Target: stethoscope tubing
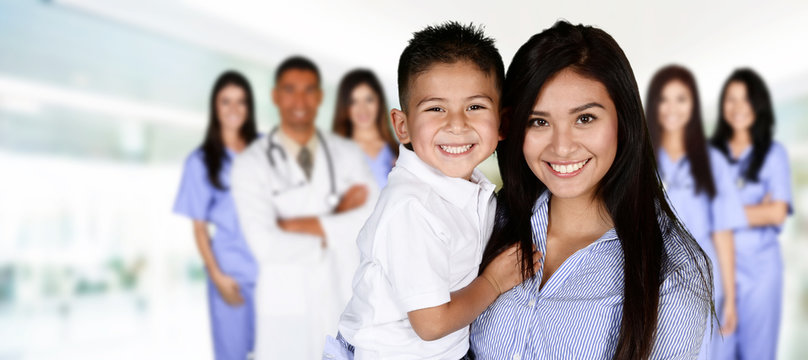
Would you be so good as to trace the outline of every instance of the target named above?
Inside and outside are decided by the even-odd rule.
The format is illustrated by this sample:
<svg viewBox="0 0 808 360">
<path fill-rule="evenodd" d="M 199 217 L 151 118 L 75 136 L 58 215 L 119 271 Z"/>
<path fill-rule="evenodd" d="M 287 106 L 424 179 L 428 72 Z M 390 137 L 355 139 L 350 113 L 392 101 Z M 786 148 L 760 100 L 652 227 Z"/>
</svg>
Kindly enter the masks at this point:
<svg viewBox="0 0 808 360">
<path fill-rule="evenodd" d="M 336 187 L 335 173 L 332 155 L 328 146 L 319 130 L 315 130 L 315 133 L 323 148 L 326 157 L 329 174 L 330 186 L 330 191 L 326 202 L 332 205 L 336 205 L 338 198 Z M 268 145 L 266 153 L 271 167 L 277 170 L 276 163 L 273 155 L 273 151 L 279 152 L 283 161 L 287 161 L 286 151 L 274 141 L 274 136 L 280 128 L 276 125 L 268 135 Z"/>
</svg>

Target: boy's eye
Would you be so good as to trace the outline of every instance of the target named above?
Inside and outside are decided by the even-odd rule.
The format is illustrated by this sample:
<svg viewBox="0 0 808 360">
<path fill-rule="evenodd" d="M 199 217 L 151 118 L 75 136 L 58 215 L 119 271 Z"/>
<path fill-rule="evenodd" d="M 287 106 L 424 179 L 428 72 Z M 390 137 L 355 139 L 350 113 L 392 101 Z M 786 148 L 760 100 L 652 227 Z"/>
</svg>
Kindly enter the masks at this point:
<svg viewBox="0 0 808 360">
<path fill-rule="evenodd" d="M 531 119 L 529 122 L 529 126 L 536 127 L 542 127 L 547 126 L 549 125 L 547 121 L 545 119 L 539 118 L 535 118 L 537 119 Z"/>
<path fill-rule="evenodd" d="M 470 105 L 467 109 L 468 110 L 475 110 L 484 109 L 484 106 L 475 104 L 474 105 Z"/>
<path fill-rule="evenodd" d="M 434 111 L 438 112 L 443 111 L 443 109 L 439 107 L 432 107 L 428 108 L 424 111 Z"/>
<path fill-rule="evenodd" d="M 583 115 L 579 115 L 576 121 L 576 123 L 581 124 L 586 124 L 590 123 L 596 119 L 597 118 L 593 115 L 589 114 L 581 114 Z"/>
</svg>

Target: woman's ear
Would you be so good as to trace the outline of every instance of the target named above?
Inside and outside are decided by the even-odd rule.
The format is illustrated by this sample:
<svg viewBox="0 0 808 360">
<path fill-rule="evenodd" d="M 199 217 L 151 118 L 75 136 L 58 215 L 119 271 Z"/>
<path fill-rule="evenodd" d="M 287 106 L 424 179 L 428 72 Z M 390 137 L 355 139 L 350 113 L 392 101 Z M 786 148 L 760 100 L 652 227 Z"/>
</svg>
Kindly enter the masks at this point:
<svg viewBox="0 0 808 360">
<path fill-rule="evenodd" d="M 507 130 L 510 123 L 510 117 L 513 110 L 509 107 L 507 108 L 503 108 L 500 112 L 500 118 L 499 135 L 498 140 L 504 140 L 506 136 Z"/>
<path fill-rule="evenodd" d="M 406 144 L 410 143 L 410 135 L 408 131 L 407 124 L 407 118 L 406 113 L 398 109 L 391 109 L 391 117 L 394 130 L 401 144 Z"/>
</svg>

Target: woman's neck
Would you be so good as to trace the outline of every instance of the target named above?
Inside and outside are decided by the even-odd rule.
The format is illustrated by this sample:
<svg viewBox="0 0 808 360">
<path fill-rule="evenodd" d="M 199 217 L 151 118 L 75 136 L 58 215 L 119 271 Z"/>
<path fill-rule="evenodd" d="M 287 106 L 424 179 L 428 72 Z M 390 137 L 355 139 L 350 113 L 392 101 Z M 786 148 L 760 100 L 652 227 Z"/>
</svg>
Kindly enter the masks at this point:
<svg viewBox="0 0 808 360">
<path fill-rule="evenodd" d="M 686 154 L 685 140 L 684 135 L 684 131 L 664 131 L 661 138 L 661 146 L 665 151 L 669 158 L 674 162 L 678 161 L 680 158 Z"/>
<path fill-rule="evenodd" d="M 372 158 L 375 158 L 384 145 L 384 142 L 376 127 L 369 126 L 365 128 L 354 128 L 351 138 L 366 154 Z"/>
<path fill-rule="evenodd" d="M 238 131 L 228 130 L 222 130 L 221 136 L 225 147 L 230 149 L 236 152 L 236 153 L 240 153 L 246 146 L 245 142 L 241 137 Z"/>
<path fill-rule="evenodd" d="M 738 158 L 744 150 L 748 147 L 752 145 L 752 140 L 750 135 L 748 131 L 734 131 L 733 135 L 729 142 L 729 146 L 734 158 Z"/>
<path fill-rule="evenodd" d="M 353 128 L 352 138 L 355 142 L 360 143 L 375 142 L 381 140 L 381 136 L 376 128 L 377 127 L 369 126 L 370 127 L 358 128 Z"/>
<path fill-rule="evenodd" d="M 548 226 L 548 233 L 551 231 L 556 234 L 564 234 L 563 237 L 578 238 L 591 238 L 596 239 L 614 226 L 612 221 L 602 201 L 589 196 L 581 196 L 581 197 L 569 199 L 564 199 L 556 197 L 551 197 L 549 208 L 549 212 L 550 226 Z"/>
</svg>

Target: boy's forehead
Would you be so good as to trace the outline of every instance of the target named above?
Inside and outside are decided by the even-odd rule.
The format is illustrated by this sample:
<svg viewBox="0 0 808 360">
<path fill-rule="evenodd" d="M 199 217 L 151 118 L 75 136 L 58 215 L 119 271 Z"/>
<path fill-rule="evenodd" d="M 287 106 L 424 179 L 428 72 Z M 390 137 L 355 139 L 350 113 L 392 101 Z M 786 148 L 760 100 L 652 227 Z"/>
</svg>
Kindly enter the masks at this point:
<svg viewBox="0 0 808 360">
<path fill-rule="evenodd" d="M 466 61 L 459 61 L 452 63 L 435 63 L 411 78 L 409 82 L 410 104 L 416 104 L 424 98 L 428 97 L 451 98 L 463 98 L 478 95 L 485 95 L 491 97 L 494 101 L 498 100 L 497 82 L 493 70 L 487 72 L 482 70 L 476 64 Z"/>
</svg>

